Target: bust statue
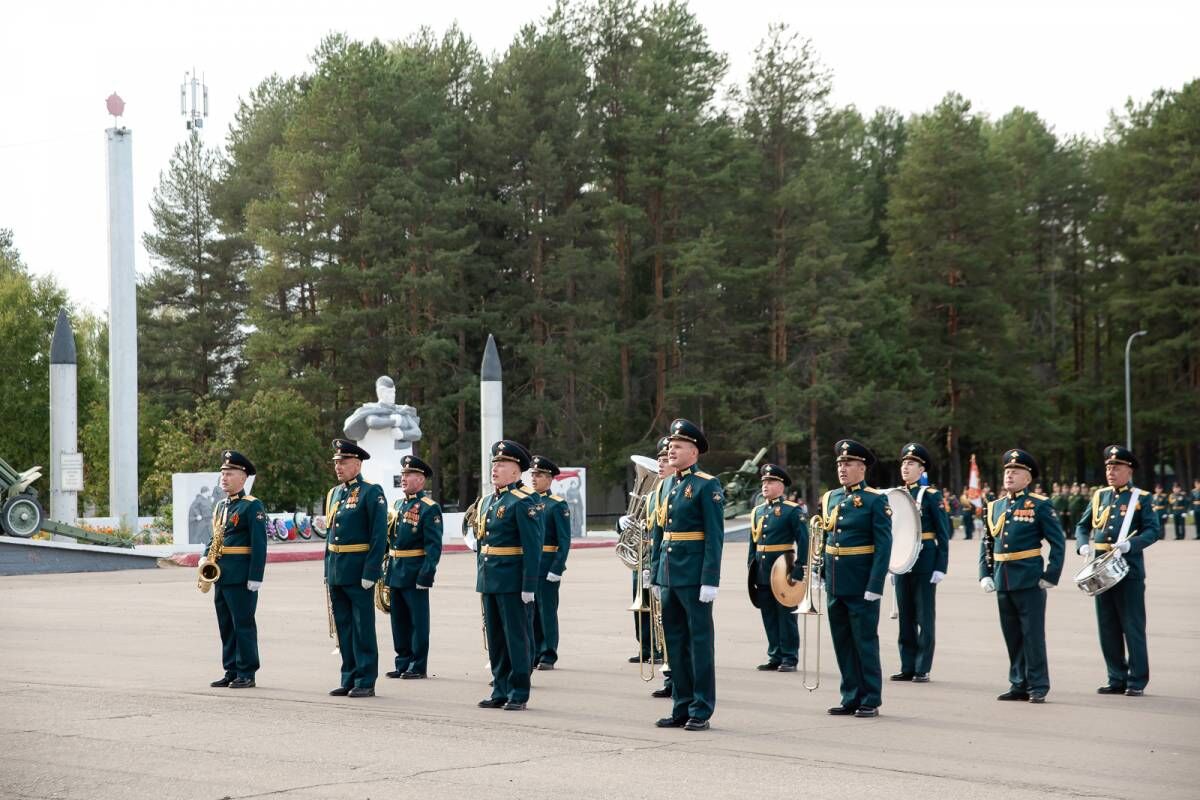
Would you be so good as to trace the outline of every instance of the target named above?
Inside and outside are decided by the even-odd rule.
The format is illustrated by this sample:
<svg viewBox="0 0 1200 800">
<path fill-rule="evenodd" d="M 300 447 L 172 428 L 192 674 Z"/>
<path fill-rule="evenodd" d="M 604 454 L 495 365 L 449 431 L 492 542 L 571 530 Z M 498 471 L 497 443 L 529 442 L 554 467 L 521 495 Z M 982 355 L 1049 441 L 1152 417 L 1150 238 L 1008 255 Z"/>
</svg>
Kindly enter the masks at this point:
<svg viewBox="0 0 1200 800">
<path fill-rule="evenodd" d="M 396 390 L 394 381 L 389 376 L 380 376 L 376 382 L 377 403 L 364 403 L 346 419 L 344 425 L 344 436 L 359 442 L 365 439 L 370 431 L 390 431 L 393 439 L 398 442 L 414 442 L 420 440 L 422 435 L 419 425 L 420 421 L 413 406 L 396 404 Z"/>
</svg>

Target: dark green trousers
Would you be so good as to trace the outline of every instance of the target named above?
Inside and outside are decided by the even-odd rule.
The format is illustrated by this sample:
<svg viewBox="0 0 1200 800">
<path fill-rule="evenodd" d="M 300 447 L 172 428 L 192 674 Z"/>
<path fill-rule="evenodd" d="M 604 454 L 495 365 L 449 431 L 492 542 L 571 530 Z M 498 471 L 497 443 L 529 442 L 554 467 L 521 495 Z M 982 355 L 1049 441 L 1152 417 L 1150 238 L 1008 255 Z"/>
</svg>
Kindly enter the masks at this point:
<svg viewBox="0 0 1200 800">
<path fill-rule="evenodd" d="M 651 618 L 649 613 L 633 612 L 635 635 L 639 643 L 641 658 L 646 661 L 651 659 Z M 632 599 L 639 599 L 640 574 L 635 570 L 632 574 Z M 661 652 L 654 652 L 653 657 L 661 657 Z"/>
<path fill-rule="evenodd" d="M 712 603 L 701 603 L 699 599 L 700 586 L 663 587 L 661 591 L 663 624 L 671 670 L 673 706 L 672 716 L 677 719 L 691 718 L 707 721 L 712 715 L 716 702 L 715 681 L 715 641 L 712 610 Z"/>
<path fill-rule="evenodd" d="M 964 529 L 964 538 L 968 540 L 972 539 L 974 530 L 974 514 L 973 513 L 963 513 L 961 517 Z"/>
<path fill-rule="evenodd" d="M 543 576 L 539 580 L 536 596 L 536 610 L 534 618 L 534 654 L 533 663 L 545 662 L 554 665 L 558 659 L 559 627 L 558 623 L 559 593 L 560 583 L 550 582 Z"/>
<path fill-rule="evenodd" d="M 930 583 L 931 573 L 910 573 L 896 575 L 895 589 L 897 602 L 899 629 L 898 641 L 902 673 L 926 674 L 931 671 L 935 642 L 935 609 L 936 585 Z"/>
<path fill-rule="evenodd" d="M 531 650 L 531 612 L 521 600 L 519 592 L 509 593 L 483 594 L 485 628 L 493 680 L 492 698 L 522 703 L 527 702 L 530 694 Z"/>
<path fill-rule="evenodd" d="M 1045 622 L 1046 592 L 1043 588 L 1035 588 L 997 592 L 1000 623 L 1010 662 L 1009 680 L 1013 691 L 1047 694 L 1050 686 L 1045 638 Z"/>
<path fill-rule="evenodd" d="M 1146 634 L 1145 581 L 1126 577 L 1112 588 L 1094 598 L 1097 616 L 1100 643 L 1107 670 L 1107 678 L 1110 685 L 1143 690 L 1149 681 L 1149 670 Z"/>
<path fill-rule="evenodd" d="M 1175 539 L 1185 539 L 1185 516 L 1183 512 L 1172 513 L 1174 525 Z"/>
<path fill-rule="evenodd" d="M 329 586 L 330 597 L 342 661 L 341 674 L 341 686 L 348 688 L 374 688 L 378 674 L 378 650 L 375 623 L 374 589 L 364 589 L 359 585 Z"/>
<path fill-rule="evenodd" d="M 222 661 L 226 677 L 253 679 L 260 666 L 255 615 L 258 593 L 249 591 L 245 583 L 223 585 L 219 583 L 214 586 L 214 602 L 222 645 Z"/>
<path fill-rule="evenodd" d="M 759 587 L 757 597 L 761 616 L 768 643 L 767 655 L 769 662 L 794 665 L 798 664 L 799 646 L 799 634 L 798 617 L 792 613 L 795 609 L 786 607 L 779 603 L 769 588 Z"/>
<path fill-rule="evenodd" d="M 882 683 L 878 631 L 878 625 L 881 601 L 868 601 L 860 597 L 838 597 L 827 595 L 828 622 L 833 645 L 841 676 L 841 705 L 856 708 L 862 706 L 879 707 L 881 703 Z"/>
<path fill-rule="evenodd" d="M 395 669 L 401 672 L 410 671 L 422 674 L 427 674 L 430 633 L 430 615 L 429 590 L 391 588 L 391 609 L 390 618 L 395 657 Z"/>
</svg>

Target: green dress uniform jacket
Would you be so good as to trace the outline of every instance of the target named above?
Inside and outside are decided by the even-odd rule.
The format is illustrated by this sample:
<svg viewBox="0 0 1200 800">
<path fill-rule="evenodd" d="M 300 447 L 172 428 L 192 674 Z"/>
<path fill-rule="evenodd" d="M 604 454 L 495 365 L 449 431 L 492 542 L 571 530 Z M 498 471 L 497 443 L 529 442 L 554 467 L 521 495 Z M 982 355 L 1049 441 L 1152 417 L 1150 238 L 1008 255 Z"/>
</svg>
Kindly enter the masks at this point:
<svg viewBox="0 0 1200 800">
<path fill-rule="evenodd" d="M 325 576 L 342 658 L 341 688 L 374 688 L 378 675 L 378 649 L 376 633 L 373 588 L 363 589 L 361 581 L 376 582 L 380 577 L 386 548 L 388 509 L 382 487 L 364 481 L 361 475 L 332 488 L 326 496 L 325 511 L 327 522 L 326 550 L 324 560 Z"/>
<path fill-rule="evenodd" d="M 882 703 L 882 674 L 879 651 L 878 628 L 880 601 L 867 601 L 863 595 L 868 591 L 881 595 L 891 553 L 891 509 L 882 494 L 862 483 L 827 491 L 820 502 L 826 530 L 823 565 L 829 628 L 841 676 L 840 693 L 842 706 L 850 708 L 877 708 Z"/>
<path fill-rule="evenodd" d="M 1174 522 L 1175 538 L 1180 539 L 1185 538 L 1185 516 L 1188 506 L 1188 495 L 1182 491 L 1171 492 L 1168 499 L 1170 511 Z"/>
<path fill-rule="evenodd" d="M 252 496 L 239 492 L 217 503 L 213 510 L 213 530 L 220 528 L 223 532 L 223 552 L 217 562 L 221 572 L 214 588 L 214 603 L 222 646 L 222 661 L 226 678 L 253 679 L 260 665 L 255 614 L 259 593 L 248 590 L 247 581 L 263 581 L 267 552 L 266 515 L 262 502 Z M 209 556 L 211 541 L 205 546 L 204 557 Z"/>
<path fill-rule="evenodd" d="M 480 504 L 476 591 L 482 595 L 486 636 L 493 679 L 492 699 L 525 704 L 529 697 L 533 652 L 531 611 L 521 599 L 521 592 L 537 593 L 544 532 L 539 496 L 518 482 L 506 486 L 497 488 L 496 492 Z"/>
<path fill-rule="evenodd" d="M 1039 587 L 1039 580 L 1057 585 L 1061 575 L 1065 552 L 1065 538 L 1059 519 L 1047 497 L 1023 490 L 1011 496 L 998 499 L 988 504 L 986 522 L 988 531 L 982 539 L 979 561 L 979 578 L 992 577 L 996 585 L 1000 622 L 1010 660 L 1009 680 L 1013 692 L 1045 695 L 1050 687 L 1045 642 L 1045 590 Z M 1043 563 L 1041 551 L 1042 541 L 1049 543 L 1049 559 Z M 989 565 L 988 547 L 993 553 Z"/>
<path fill-rule="evenodd" d="M 1146 631 L 1144 550 L 1160 538 L 1161 531 L 1148 494 L 1142 494 L 1131 510 L 1132 484 L 1117 488 L 1102 488 L 1094 493 L 1084 516 L 1075 527 L 1076 548 L 1089 544 L 1093 553 L 1098 556 L 1110 550 L 1119 537 L 1126 516 L 1134 514 L 1127 536 L 1130 548 L 1123 556 L 1130 569 L 1125 577 L 1113 587 L 1094 597 L 1101 650 L 1106 666 L 1108 685 L 1117 688 L 1144 690 L 1149 680 L 1148 653 Z"/>
<path fill-rule="evenodd" d="M 671 669 L 673 719 L 709 720 L 715 708 L 715 637 L 713 625 L 713 604 L 699 602 L 700 586 L 719 586 L 724 534 L 724 491 L 716 478 L 693 465 L 677 472 L 666 487 L 665 502 L 658 505 L 653 535 L 651 572 L 653 584 L 660 587 L 663 626 Z"/>
<path fill-rule="evenodd" d="M 441 507 L 423 490 L 416 495 L 396 501 L 393 512 L 389 515 L 386 584 L 390 588 L 391 600 L 390 619 L 395 657 L 395 670 L 400 673 L 408 672 L 425 675 L 427 671 L 430 635 L 430 603 L 428 590 L 433 584 L 442 549 L 443 528 Z"/>
<path fill-rule="evenodd" d="M 945 574 L 948 568 L 948 554 L 951 523 L 940 494 L 935 488 L 911 484 L 906 487 L 914 500 L 919 500 L 922 526 L 921 549 L 916 562 L 909 572 L 896 576 L 895 583 L 898 618 L 898 643 L 902 673 L 925 675 L 930 672 L 935 645 L 936 603 L 936 585 L 931 582 L 932 572 L 937 571 Z"/>
<path fill-rule="evenodd" d="M 559 637 L 558 616 L 560 583 L 547 580 L 546 576 L 551 573 L 561 576 L 565 571 L 571 540 L 571 526 L 569 506 L 563 497 L 553 494 L 539 495 L 539 501 L 544 527 L 544 534 L 534 617 L 534 664 L 543 663 L 552 665 L 557 662 Z"/>
<path fill-rule="evenodd" d="M 1194 529 L 1193 532 L 1195 539 L 1200 539 L 1200 489 L 1193 489 L 1190 493 L 1193 522 Z"/>
<path fill-rule="evenodd" d="M 757 601 L 768 642 L 768 662 L 795 666 L 798 662 L 799 639 L 798 619 L 791 608 L 781 605 L 770 589 L 770 577 L 775 561 L 793 552 L 795 560 L 791 575 L 796 580 L 802 580 L 808 545 L 808 533 L 807 520 L 796 502 L 777 499 L 759 504 L 751 511 L 751 532 L 747 560 L 748 569 L 752 571 L 756 587 Z"/>
</svg>

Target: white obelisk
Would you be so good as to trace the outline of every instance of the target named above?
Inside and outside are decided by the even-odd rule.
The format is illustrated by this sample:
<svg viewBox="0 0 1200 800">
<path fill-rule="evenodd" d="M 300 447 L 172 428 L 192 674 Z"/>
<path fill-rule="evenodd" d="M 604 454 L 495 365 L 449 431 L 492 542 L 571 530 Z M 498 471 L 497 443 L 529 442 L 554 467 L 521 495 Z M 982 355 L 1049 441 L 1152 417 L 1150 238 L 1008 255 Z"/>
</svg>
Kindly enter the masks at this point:
<svg viewBox="0 0 1200 800">
<path fill-rule="evenodd" d="M 65 310 L 60 309 L 53 332 L 50 355 L 50 518 L 74 525 L 78 515 L 78 492 L 82 490 L 82 461 L 77 449 L 77 362 L 74 336 Z"/>
<path fill-rule="evenodd" d="M 136 320 L 136 302 L 132 181 L 132 132 L 115 121 L 114 127 L 106 129 L 109 251 L 109 431 L 110 515 L 130 531 L 136 533 L 138 513 L 138 458 Z M 106 100 L 109 112 L 116 118 L 123 114 L 124 102 L 115 93 Z"/>
<path fill-rule="evenodd" d="M 493 444 L 503 438 L 503 390 L 501 365 L 494 337 L 489 334 L 481 366 L 480 383 L 481 461 L 481 481 L 480 498 L 493 493 L 493 487 L 490 476 L 491 448 Z"/>
</svg>

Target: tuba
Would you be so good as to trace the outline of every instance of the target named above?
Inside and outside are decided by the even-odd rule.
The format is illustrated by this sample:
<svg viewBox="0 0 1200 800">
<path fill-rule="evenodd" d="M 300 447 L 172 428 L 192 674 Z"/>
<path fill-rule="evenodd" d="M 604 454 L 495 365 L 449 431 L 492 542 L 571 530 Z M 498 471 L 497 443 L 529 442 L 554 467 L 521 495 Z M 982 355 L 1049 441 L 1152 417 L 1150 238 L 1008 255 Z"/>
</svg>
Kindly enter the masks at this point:
<svg viewBox="0 0 1200 800">
<path fill-rule="evenodd" d="M 224 530 L 228 505 L 228 501 L 223 499 L 220 516 L 214 508 L 212 523 L 212 538 L 207 555 L 198 562 L 197 587 L 201 593 L 207 593 L 220 578 L 221 572 L 218 562 L 223 553 L 224 543 Z"/>
<path fill-rule="evenodd" d="M 619 532 L 619 537 L 614 551 L 618 558 L 628 569 L 641 571 L 643 564 L 649 560 L 648 555 L 650 544 L 647 527 L 645 522 L 647 499 L 654 485 L 658 480 L 658 465 L 655 460 L 639 455 L 634 455 L 630 457 L 634 465 L 636 474 L 626 514 L 630 519 L 630 523 L 626 529 Z"/>
</svg>

